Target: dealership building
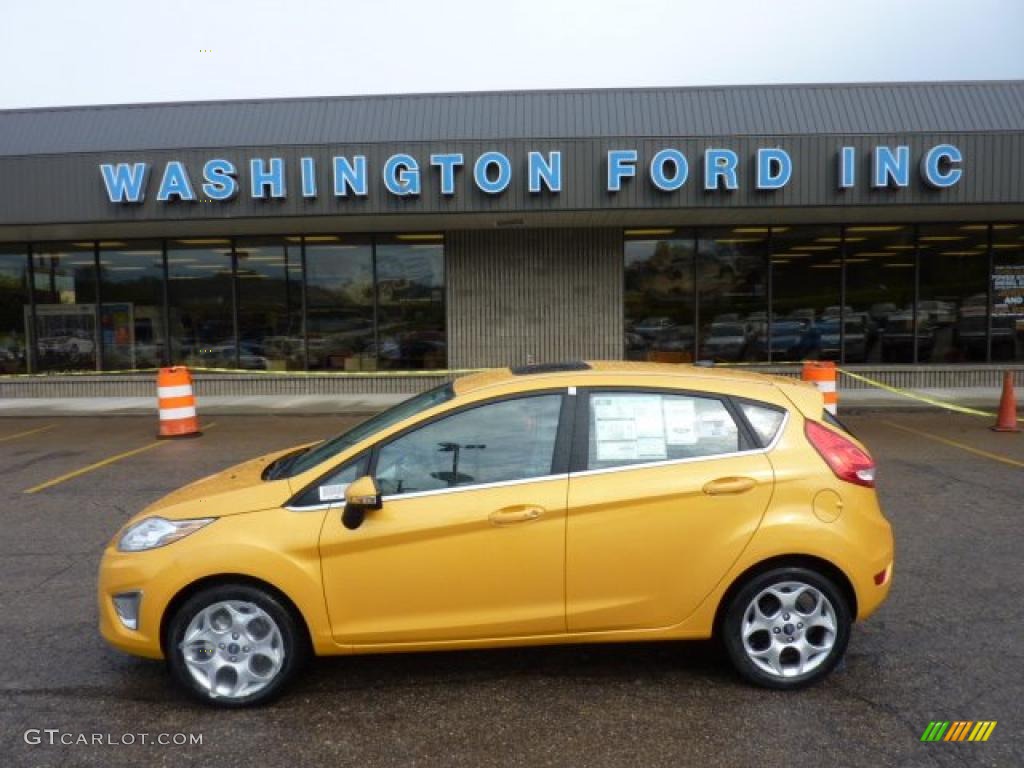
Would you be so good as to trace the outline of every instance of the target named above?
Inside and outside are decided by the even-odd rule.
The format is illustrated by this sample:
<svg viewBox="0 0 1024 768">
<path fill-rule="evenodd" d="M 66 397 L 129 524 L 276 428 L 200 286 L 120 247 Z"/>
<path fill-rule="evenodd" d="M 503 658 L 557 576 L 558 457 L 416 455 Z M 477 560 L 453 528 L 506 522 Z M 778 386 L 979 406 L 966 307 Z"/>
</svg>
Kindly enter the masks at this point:
<svg viewBox="0 0 1024 768">
<path fill-rule="evenodd" d="M 1024 81 L 469 93 L 130 105 L 0 111 L 0 395 L 40 392 L 52 381 L 67 381 L 65 392 L 117 381 L 119 373 L 170 364 L 267 373 L 256 386 L 335 391 L 410 391 L 436 380 L 436 371 L 585 358 L 780 364 L 827 358 L 878 372 L 899 371 L 907 383 L 995 384 L 997 370 L 1024 367 Z M 224 374 L 224 393 L 247 391 L 241 377 Z"/>
</svg>

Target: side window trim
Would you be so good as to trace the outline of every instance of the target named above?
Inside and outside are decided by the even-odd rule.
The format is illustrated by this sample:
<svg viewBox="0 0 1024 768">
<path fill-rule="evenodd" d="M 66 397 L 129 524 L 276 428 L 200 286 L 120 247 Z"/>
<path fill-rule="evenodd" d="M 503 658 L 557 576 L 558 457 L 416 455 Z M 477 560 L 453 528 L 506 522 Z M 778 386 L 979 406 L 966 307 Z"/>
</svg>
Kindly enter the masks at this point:
<svg viewBox="0 0 1024 768">
<path fill-rule="evenodd" d="M 591 388 L 577 388 L 578 398 L 573 448 L 569 472 L 571 477 L 630 470 L 702 461 L 713 461 L 740 455 L 766 452 L 768 447 L 762 446 L 730 395 L 666 387 L 637 387 L 626 385 L 611 385 Z M 718 400 L 737 424 L 741 446 L 738 451 L 712 455 L 648 461 L 605 468 L 589 469 L 590 400 L 593 394 L 609 393 L 652 394 L 687 396 Z M 778 434 L 784 430 L 789 414 L 785 410 L 785 417 Z M 742 447 L 745 442 L 747 447 Z"/>
<path fill-rule="evenodd" d="M 548 395 L 560 395 L 561 399 L 552 464 L 549 475 L 505 481 L 472 484 L 400 494 L 388 494 L 381 497 L 385 500 L 393 500 L 464 491 L 474 489 L 529 483 L 567 475 L 573 425 L 566 422 L 566 416 L 571 410 L 572 401 L 579 398 L 569 395 L 567 387 L 561 386 L 513 393 L 470 403 L 446 411 L 416 423 L 374 444 L 369 450 L 368 476 L 376 477 L 377 466 L 381 449 L 412 432 L 436 422 L 477 408 L 518 399 Z"/>
</svg>

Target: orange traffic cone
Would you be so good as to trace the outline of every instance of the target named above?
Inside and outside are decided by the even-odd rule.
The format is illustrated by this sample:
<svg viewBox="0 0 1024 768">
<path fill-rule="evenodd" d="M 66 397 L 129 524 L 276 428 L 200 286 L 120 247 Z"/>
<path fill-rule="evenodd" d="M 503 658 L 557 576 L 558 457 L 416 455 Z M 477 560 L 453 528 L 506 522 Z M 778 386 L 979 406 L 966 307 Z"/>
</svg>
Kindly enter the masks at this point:
<svg viewBox="0 0 1024 768">
<path fill-rule="evenodd" d="M 1018 425 L 1016 411 L 1017 411 L 1016 400 L 1013 383 L 1013 373 L 1007 370 L 1004 374 L 1002 391 L 997 421 L 991 429 L 998 432 L 1020 432 Z"/>
<path fill-rule="evenodd" d="M 196 437 L 200 434 L 191 377 L 186 367 L 171 367 L 159 369 L 157 384 L 158 388 L 159 427 L 158 438 L 176 437 Z"/>
</svg>

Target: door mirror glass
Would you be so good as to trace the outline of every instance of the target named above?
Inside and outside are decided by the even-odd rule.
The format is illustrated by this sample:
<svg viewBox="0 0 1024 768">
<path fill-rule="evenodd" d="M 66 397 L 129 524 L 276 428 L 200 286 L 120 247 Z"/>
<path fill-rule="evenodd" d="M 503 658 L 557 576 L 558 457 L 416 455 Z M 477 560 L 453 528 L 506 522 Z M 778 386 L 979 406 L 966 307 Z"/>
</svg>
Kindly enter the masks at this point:
<svg viewBox="0 0 1024 768">
<path fill-rule="evenodd" d="M 361 526 L 368 511 L 381 509 L 382 504 L 381 495 L 374 479 L 369 476 L 363 476 L 350 484 L 345 491 L 345 505 L 342 517 L 342 521 L 346 528 L 353 530 Z"/>
</svg>

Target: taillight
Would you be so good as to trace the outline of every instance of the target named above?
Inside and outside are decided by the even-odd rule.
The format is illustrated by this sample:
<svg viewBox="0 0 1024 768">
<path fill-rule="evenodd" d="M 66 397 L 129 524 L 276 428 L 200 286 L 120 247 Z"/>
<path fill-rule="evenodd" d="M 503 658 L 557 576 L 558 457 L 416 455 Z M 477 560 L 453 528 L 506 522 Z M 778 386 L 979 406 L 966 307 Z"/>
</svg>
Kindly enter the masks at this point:
<svg viewBox="0 0 1024 768">
<path fill-rule="evenodd" d="M 847 438 L 813 421 L 807 420 L 805 424 L 805 434 L 809 442 L 815 448 L 839 479 L 867 487 L 875 487 L 875 464 L 871 456 Z"/>
</svg>

